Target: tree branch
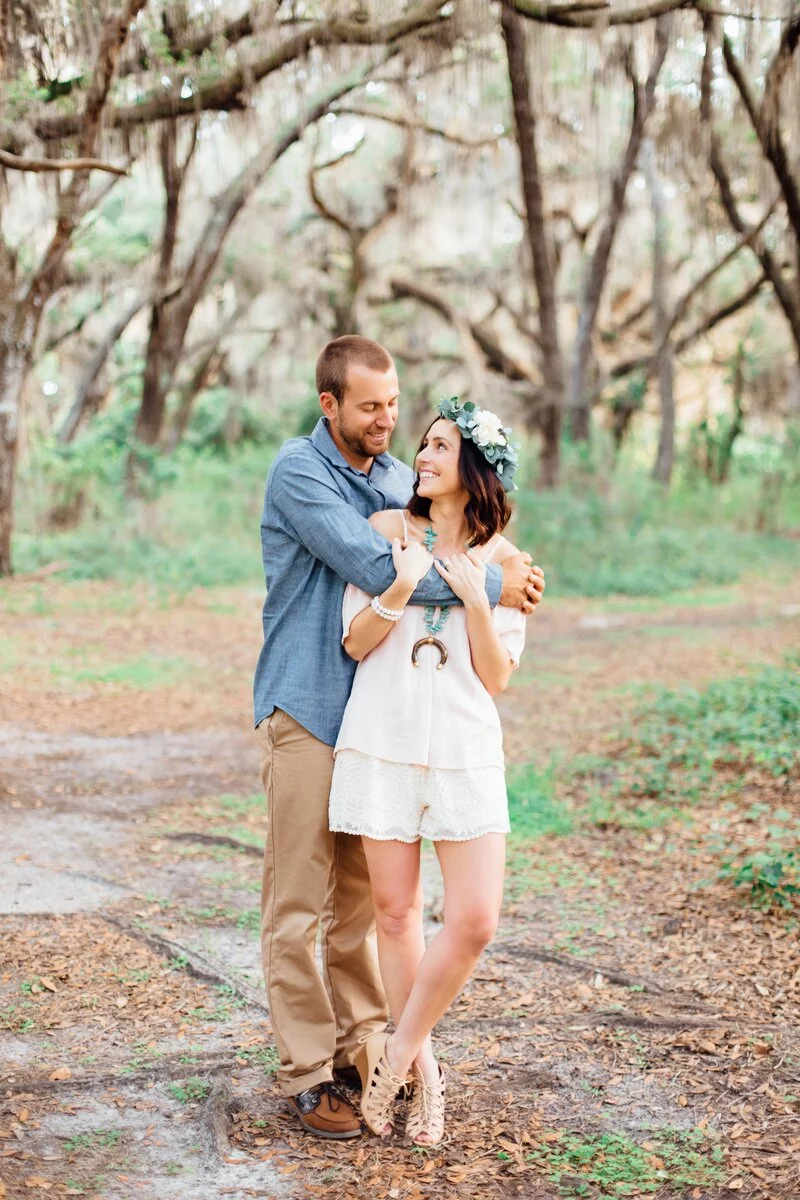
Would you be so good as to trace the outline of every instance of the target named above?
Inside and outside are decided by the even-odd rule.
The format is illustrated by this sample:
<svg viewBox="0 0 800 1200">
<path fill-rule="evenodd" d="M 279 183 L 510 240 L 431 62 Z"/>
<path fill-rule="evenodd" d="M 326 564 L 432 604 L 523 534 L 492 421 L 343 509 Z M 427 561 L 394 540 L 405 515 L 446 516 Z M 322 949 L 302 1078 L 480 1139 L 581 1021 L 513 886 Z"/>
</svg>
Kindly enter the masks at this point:
<svg viewBox="0 0 800 1200">
<path fill-rule="evenodd" d="M 571 6 L 552 5 L 541 0 L 512 0 L 512 4 L 520 16 L 536 22 L 571 28 L 591 28 L 609 26 L 632 25 L 651 20 L 675 10 L 697 7 L 697 0 L 654 0 L 631 8 L 594 11 L 573 11 Z"/>
<path fill-rule="evenodd" d="M 105 116 L 105 127 L 126 130 L 166 118 L 192 115 L 202 111 L 226 111 L 245 108 L 245 96 L 252 86 L 289 63 L 306 55 L 312 48 L 346 44 L 391 46 L 407 35 L 432 25 L 445 23 L 450 19 L 440 17 L 441 0 L 424 0 L 419 7 L 403 16 L 381 24 L 365 24 L 349 21 L 325 21 L 294 35 L 278 47 L 244 64 L 237 65 L 220 79 L 182 97 L 179 89 L 173 88 L 131 105 L 108 109 Z M 84 128 L 84 114 L 44 113 L 30 123 L 36 137 L 45 142 L 77 135 Z M 6 141 L 7 149 L 17 149 Z M 147 1 L 137 0 L 140 8 Z"/>
<path fill-rule="evenodd" d="M 577 332 L 573 349 L 566 404 L 570 410 L 573 438 L 583 440 L 589 437 L 589 405 L 587 401 L 585 384 L 594 331 L 612 250 L 623 214 L 628 184 L 638 158 L 646 126 L 655 104 L 655 87 L 668 50 L 670 18 L 661 17 L 657 20 L 654 57 L 643 87 L 635 71 L 632 46 L 627 48 L 624 61 L 625 71 L 631 86 L 633 103 L 629 138 L 620 164 L 612 179 L 610 202 L 593 252 L 585 270 Z"/>
<path fill-rule="evenodd" d="M 714 35 L 714 19 L 705 15 L 703 19 L 706 43 L 701 75 L 700 118 L 708 130 L 709 144 L 709 164 L 717 182 L 722 203 L 732 227 L 741 235 L 751 232 L 738 209 L 729 174 L 722 158 L 720 139 L 714 127 L 711 98 L 711 89 L 713 69 L 712 58 Z M 754 240 L 752 248 L 773 288 L 786 317 L 799 355 L 800 351 L 800 302 L 783 276 L 781 267 L 760 236 Z"/>
<path fill-rule="evenodd" d="M 98 159 L 78 158 L 69 160 L 57 159 L 43 159 L 25 158 L 5 150 L 0 149 L 0 166 L 13 170 L 38 173 L 65 171 L 88 171 L 97 170 L 120 176 L 128 176 L 128 168 L 118 167 L 104 162 Z"/>
<path fill-rule="evenodd" d="M 780 129 L 780 87 L 773 86 L 768 95 L 765 91 L 764 104 L 769 97 L 768 111 L 770 119 L 764 120 L 764 107 L 760 111 L 751 87 L 735 54 L 729 37 L 723 33 L 722 42 L 723 55 L 729 73 L 735 84 L 746 109 L 764 155 L 772 165 L 784 198 L 800 257 L 800 188 L 794 177 Z M 776 60 L 783 56 L 788 60 L 795 49 L 800 31 L 800 9 L 788 28 L 770 68 L 773 79 L 781 79 L 781 70 L 774 69 Z M 795 33 L 793 42 L 788 36 L 794 26 Z"/>
<path fill-rule="evenodd" d="M 506 352 L 484 322 L 472 322 L 460 316 L 451 305 L 438 294 L 417 283 L 394 276 L 390 281 L 392 297 L 398 299 L 413 299 L 431 308 L 453 325 L 462 337 L 467 333 L 470 342 L 474 342 L 484 355 L 488 367 L 512 381 L 535 382 L 531 372 Z"/>
<path fill-rule="evenodd" d="M 252 11 L 249 9 L 240 16 L 217 28 L 210 23 L 205 29 L 195 32 L 187 32 L 180 36 L 170 38 L 167 52 L 176 62 L 187 57 L 200 57 L 218 39 L 222 39 L 228 45 L 232 45 L 258 32 L 257 23 L 254 19 Z M 162 65 L 159 61 L 152 64 L 149 57 L 143 49 L 135 54 L 131 54 L 121 66 L 120 76 L 130 75 L 142 69 Z M 273 11 L 269 19 L 273 19 L 281 0 L 277 3 L 272 3 Z"/>
<path fill-rule="evenodd" d="M 757 296 L 767 279 L 763 272 L 756 280 L 731 300 L 720 306 L 675 342 L 674 349 L 676 354 L 680 353 L 717 325 L 745 307 Z M 650 370 L 655 360 L 655 355 L 649 354 L 625 360 L 615 365 L 609 372 L 609 379 L 621 379 L 637 370 Z"/>
<path fill-rule="evenodd" d="M 136 297 L 120 315 L 93 353 L 87 364 L 77 387 L 74 401 L 57 435 L 57 442 L 62 445 L 69 444 L 74 438 L 84 415 L 91 406 L 91 401 L 95 391 L 95 385 L 111 351 L 132 319 L 140 310 L 148 299 L 145 294 Z"/>
<path fill-rule="evenodd" d="M 378 120 L 401 127 L 423 132 L 446 140 L 454 144 L 470 148 L 483 148 L 497 145 L 505 134 L 497 135 L 490 138 L 471 139 L 459 134 L 427 123 L 399 113 L 387 112 L 362 106 L 349 105 L 334 108 L 336 115 L 348 115 Z"/>
</svg>

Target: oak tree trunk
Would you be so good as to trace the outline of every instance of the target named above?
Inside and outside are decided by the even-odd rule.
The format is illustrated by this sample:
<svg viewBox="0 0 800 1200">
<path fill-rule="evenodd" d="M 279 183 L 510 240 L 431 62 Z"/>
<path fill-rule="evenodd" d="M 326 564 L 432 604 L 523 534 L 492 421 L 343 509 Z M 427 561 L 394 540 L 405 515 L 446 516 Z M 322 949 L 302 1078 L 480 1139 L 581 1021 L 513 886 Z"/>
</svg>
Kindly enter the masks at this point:
<svg viewBox="0 0 800 1200">
<path fill-rule="evenodd" d="M 504 0 L 501 9 L 501 24 L 506 46 L 526 219 L 526 232 L 532 257 L 534 281 L 537 293 L 544 397 L 538 424 L 543 438 L 539 482 L 542 487 L 551 488 L 558 483 L 562 415 L 564 403 L 564 375 L 558 328 L 555 277 L 555 255 L 545 217 L 545 204 L 536 141 L 536 121 L 531 96 L 523 23 L 508 1 Z"/>
</svg>

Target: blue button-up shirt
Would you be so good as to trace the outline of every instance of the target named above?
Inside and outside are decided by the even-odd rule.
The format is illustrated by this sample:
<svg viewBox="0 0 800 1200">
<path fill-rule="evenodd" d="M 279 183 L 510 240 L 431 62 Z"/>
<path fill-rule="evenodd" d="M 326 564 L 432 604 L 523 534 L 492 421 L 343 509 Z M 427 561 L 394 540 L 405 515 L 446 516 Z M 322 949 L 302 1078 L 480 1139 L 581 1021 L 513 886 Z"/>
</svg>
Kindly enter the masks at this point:
<svg viewBox="0 0 800 1200">
<path fill-rule="evenodd" d="M 264 642 L 256 670 L 254 689 L 255 725 L 261 723 L 276 707 L 285 711 L 317 738 L 332 746 L 336 740 L 357 665 L 342 648 L 342 599 L 348 581 L 371 595 L 380 595 L 396 579 L 390 545 L 366 521 L 376 510 L 404 507 L 410 498 L 414 476 L 407 466 L 386 453 L 375 458 L 369 474 L 352 467 L 339 451 L 322 417 L 309 437 L 290 439 L 280 450 L 268 475 L 261 527 L 262 552 L 267 588 L 263 614 Z M 433 567 L 412 596 L 411 603 L 448 605 L 459 601 Z M 487 590 L 492 606 L 498 602 L 503 579 L 500 567 L 487 566 Z"/>
</svg>

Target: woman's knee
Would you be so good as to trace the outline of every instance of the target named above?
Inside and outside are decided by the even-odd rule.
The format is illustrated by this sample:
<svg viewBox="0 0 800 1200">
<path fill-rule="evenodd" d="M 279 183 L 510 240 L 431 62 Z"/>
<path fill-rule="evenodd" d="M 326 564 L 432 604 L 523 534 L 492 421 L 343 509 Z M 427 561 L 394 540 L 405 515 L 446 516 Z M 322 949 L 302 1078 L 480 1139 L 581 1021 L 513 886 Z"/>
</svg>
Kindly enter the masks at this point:
<svg viewBox="0 0 800 1200">
<path fill-rule="evenodd" d="M 422 919 L 422 910 L 418 893 L 404 894 L 378 892 L 373 894 L 376 922 L 379 932 L 392 939 L 401 938 L 418 927 Z"/>
<path fill-rule="evenodd" d="M 479 907 L 450 916 L 445 912 L 445 925 L 464 952 L 473 955 L 480 954 L 496 935 L 499 913 L 495 908 Z"/>
</svg>

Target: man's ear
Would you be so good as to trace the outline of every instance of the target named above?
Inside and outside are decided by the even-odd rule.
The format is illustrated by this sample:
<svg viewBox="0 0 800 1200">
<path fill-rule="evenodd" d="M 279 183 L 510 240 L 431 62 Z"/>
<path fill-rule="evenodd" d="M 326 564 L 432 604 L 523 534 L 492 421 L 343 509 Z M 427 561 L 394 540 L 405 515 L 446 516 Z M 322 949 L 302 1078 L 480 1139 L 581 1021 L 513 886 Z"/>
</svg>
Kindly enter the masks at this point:
<svg viewBox="0 0 800 1200">
<path fill-rule="evenodd" d="M 324 416 L 329 419 L 334 418 L 338 411 L 338 403 L 334 395 L 329 392 L 322 392 L 319 396 L 320 407 Z"/>
</svg>

